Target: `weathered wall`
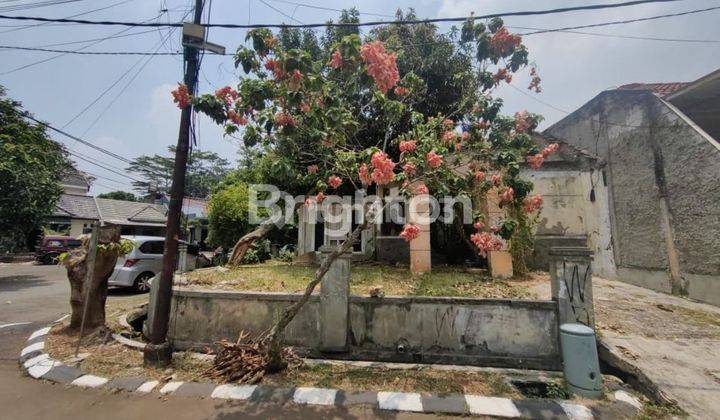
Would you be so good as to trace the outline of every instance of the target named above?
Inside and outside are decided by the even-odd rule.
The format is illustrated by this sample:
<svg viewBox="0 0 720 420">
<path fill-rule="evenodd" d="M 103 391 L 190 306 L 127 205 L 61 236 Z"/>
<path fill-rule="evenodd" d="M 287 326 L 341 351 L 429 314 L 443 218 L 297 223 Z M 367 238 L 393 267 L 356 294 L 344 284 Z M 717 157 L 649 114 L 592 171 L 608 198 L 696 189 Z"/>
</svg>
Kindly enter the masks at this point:
<svg viewBox="0 0 720 420">
<path fill-rule="evenodd" d="M 572 114 L 546 130 L 548 134 L 598 155 L 608 163 L 605 175 L 608 185 L 614 254 L 618 279 L 657 290 L 684 294 L 711 303 L 720 304 L 720 220 L 718 206 L 720 202 L 720 187 L 717 180 L 720 173 L 720 153 L 716 142 L 700 131 L 669 105 L 649 92 L 629 91 L 606 91 Z"/>
<path fill-rule="evenodd" d="M 593 267 L 595 274 L 605 278 L 612 278 L 616 276 L 609 219 L 608 190 L 603 181 L 601 171 L 594 168 L 575 169 L 571 168 L 550 168 L 538 171 L 530 170 L 522 172 L 522 176 L 534 183 L 533 194 L 540 194 L 543 198 L 543 204 L 536 232 L 536 248 L 532 264 L 533 268 L 547 270 L 549 265 L 548 251 L 550 247 L 558 245 L 558 241 L 565 241 L 569 238 L 577 238 L 577 245 L 588 246 L 593 253 Z M 594 190 L 594 202 L 590 197 Z"/>
<path fill-rule="evenodd" d="M 371 298 L 350 296 L 350 352 L 330 355 L 317 353 L 320 331 L 319 299 L 314 295 L 289 325 L 286 335 L 286 343 L 300 348 L 312 355 L 356 359 L 450 363 L 552 369 L 560 368 L 557 334 L 556 304 L 551 301 L 530 301 L 419 297 L 397 297 Z M 236 339 L 240 331 L 259 333 L 268 329 L 284 307 L 297 299 L 300 295 L 175 289 L 173 296 L 169 335 L 174 347 L 180 349 L 207 346 L 223 338 Z"/>
</svg>

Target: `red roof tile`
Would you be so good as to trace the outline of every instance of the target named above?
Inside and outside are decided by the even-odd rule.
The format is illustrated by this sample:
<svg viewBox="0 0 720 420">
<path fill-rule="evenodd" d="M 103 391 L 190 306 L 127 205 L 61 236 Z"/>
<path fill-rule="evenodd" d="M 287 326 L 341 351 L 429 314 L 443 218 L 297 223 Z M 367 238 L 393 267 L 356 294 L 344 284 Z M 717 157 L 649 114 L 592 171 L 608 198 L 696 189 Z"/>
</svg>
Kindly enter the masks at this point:
<svg viewBox="0 0 720 420">
<path fill-rule="evenodd" d="M 617 88 L 620 90 L 644 90 L 651 91 L 664 97 L 673 93 L 683 88 L 690 83 L 684 82 L 671 82 L 669 83 L 634 83 L 623 85 Z"/>
</svg>

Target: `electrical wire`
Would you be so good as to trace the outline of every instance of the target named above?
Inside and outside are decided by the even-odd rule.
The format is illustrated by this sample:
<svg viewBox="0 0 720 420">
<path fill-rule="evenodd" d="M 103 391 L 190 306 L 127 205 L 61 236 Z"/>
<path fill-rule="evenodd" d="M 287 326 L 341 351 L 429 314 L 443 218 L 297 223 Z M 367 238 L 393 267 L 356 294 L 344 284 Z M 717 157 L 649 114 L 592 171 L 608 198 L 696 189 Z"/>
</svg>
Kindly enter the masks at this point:
<svg viewBox="0 0 720 420">
<path fill-rule="evenodd" d="M 0 12 L 19 11 L 51 6 L 68 3 L 80 2 L 84 0 L 48 0 L 50 1 L 45 1 L 33 3 L 26 3 L 14 5 L 4 6 L 0 6 Z"/>
<path fill-rule="evenodd" d="M 61 57 L 70 53 L 61 53 L 45 59 L 26 64 L 1 73 L 0 75 L 5 75 L 9 74 L 32 67 L 36 65 L 42 64 L 47 62 Z M 85 49 L 98 44 L 108 39 L 108 37 L 104 37 L 94 42 L 88 44 L 73 51 L 74 53 L 81 52 Z M 109 36 L 115 36 L 127 32 L 131 28 L 125 28 Z M 160 17 L 162 13 L 157 16 L 146 20 L 145 22 L 150 22 L 148 21 L 154 20 Z"/>
<path fill-rule="evenodd" d="M 94 9 L 69 16 L 65 17 L 65 19 L 69 19 L 94 13 L 100 11 L 109 9 L 116 6 L 128 3 L 135 0 L 123 0 L 100 8 Z M 12 29 L 5 30 L 0 32 L 0 34 L 13 32 L 23 30 L 28 28 L 32 28 L 47 25 L 53 25 L 52 23 L 46 22 L 47 23 L 42 23 L 26 25 L 14 25 Z M 65 24 L 58 24 L 61 25 L 67 25 Z"/>
<path fill-rule="evenodd" d="M 284 0 L 270 0 L 270 1 L 292 5 L 299 7 L 311 8 L 311 9 L 331 11 L 338 12 L 343 12 L 343 9 L 339 9 L 327 7 L 317 6 L 305 3 L 296 2 Z M 382 17 L 395 18 L 395 15 L 384 14 L 364 12 L 358 11 L 359 14 L 362 15 Z"/>
<path fill-rule="evenodd" d="M 597 4 L 550 9 L 504 12 L 474 16 L 440 18 L 416 20 L 376 21 L 352 23 L 329 22 L 306 24 L 253 24 L 247 25 L 223 23 L 206 23 L 200 25 L 207 27 L 238 29 L 263 28 L 306 28 L 329 27 L 352 27 L 375 26 L 391 24 L 400 25 L 411 25 L 427 23 L 454 22 L 461 22 L 472 18 L 479 19 L 487 19 L 496 17 L 527 16 L 547 15 L 579 11 L 610 9 L 654 3 L 661 3 L 676 2 L 685 0 L 635 0 L 619 3 Z M 153 23 L 110 21 L 96 21 L 73 19 L 60 19 L 26 16 L 16 16 L 0 15 L 0 19 L 19 20 L 31 20 L 44 22 L 77 23 L 91 25 L 123 26 L 138 27 L 181 27 L 183 23 Z M 714 7 L 700 10 L 684 12 L 683 14 L 687 14 L 716 9 Z M 628 19 L 627 23 L 633 21 Z"/>
</svg>

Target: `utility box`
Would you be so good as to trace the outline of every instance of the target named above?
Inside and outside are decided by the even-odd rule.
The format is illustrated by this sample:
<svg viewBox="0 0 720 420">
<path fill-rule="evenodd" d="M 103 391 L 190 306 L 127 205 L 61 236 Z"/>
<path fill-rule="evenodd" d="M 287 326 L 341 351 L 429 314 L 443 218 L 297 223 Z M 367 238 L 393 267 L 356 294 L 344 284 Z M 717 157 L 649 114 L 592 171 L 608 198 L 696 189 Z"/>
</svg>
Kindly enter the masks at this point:
<svg viewBox="0 0 720 420">
<path fill-rule="evenodd" d="M 602 377 L 600 371 L 594 330 L 582 324 L 570 323 L 560 325 L 560 340 L 565 378 L 570 392 L 582 396 L 590 398 L 599 398 L 602 394 Z"/>
</svg>

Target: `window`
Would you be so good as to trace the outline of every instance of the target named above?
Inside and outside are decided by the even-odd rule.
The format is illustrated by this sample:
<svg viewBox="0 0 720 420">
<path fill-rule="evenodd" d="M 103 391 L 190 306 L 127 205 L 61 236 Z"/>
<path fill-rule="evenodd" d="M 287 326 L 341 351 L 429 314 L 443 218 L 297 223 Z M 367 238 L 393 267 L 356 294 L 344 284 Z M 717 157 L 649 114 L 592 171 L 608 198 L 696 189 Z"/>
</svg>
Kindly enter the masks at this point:
<svg viewBox="0 0 720 420">
<path fill-rule="evenodd" d="M 163 254 L 164 250 L 164 241 L 147 241 L 140 246 L 139 249 L 143 254 L 159 254 L 157 255 Z"/>
<path fill-rule="evenodd" d="M 75 240 L 73 239 L 67 241 L 67 246 L 70 248 L 76 248 L 81 246 L 82 244 L 83 243 L 79 240 Z"/>
<path fill-rule="evenodd" d="M 48 247 L 57 248 L 61 247 L 63 246 L 63 242 L 60 240 L 49 240 L 47 244 Z"/>
</svg>

